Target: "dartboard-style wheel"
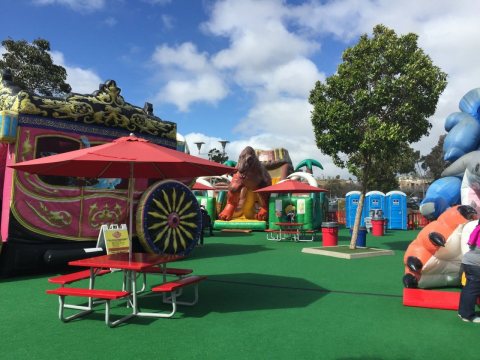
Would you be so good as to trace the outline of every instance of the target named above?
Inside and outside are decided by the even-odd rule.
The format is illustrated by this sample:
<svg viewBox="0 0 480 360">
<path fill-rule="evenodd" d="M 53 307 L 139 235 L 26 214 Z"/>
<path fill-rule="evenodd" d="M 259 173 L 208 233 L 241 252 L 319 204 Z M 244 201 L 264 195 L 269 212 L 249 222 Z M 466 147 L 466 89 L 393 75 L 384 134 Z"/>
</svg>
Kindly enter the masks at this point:
<svg viewBox="0 0 480 360">
<path fill-rule="evenodd" d="M 196 198 L 188 187 L 178 181 L 168 180 L 164 180 L 156 183 L 149 187 L 139 200 L 136 217 L 136 228 L 138 237 L 145 250 L 151 253 L 186 255 L 192 251 L 199 239 L 201 230 L 201 217 L 200 208 Z"/>
</svg>

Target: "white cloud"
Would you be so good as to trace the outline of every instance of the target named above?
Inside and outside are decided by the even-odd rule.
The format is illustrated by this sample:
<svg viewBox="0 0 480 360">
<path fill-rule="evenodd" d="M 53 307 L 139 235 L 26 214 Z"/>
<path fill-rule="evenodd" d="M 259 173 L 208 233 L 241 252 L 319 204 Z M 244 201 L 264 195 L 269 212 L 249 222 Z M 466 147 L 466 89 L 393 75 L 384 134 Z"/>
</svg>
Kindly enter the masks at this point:
<svg viewBox="0 0 480 360">
<path fill-rule="evenodd" d="M 264 72 L 259 77 L 262 83 L 264 92 L 276 97 L 282 94 L 302 98 L 305 102 L 308 97 L 311 90 L 314 86 L 316 81 L 325 79 L 325 75 L 319 72 L 316 66 L 311 60 L 301 57 L 275 67 L 269 72 Z"/>
<path fill-rule="evenodd" d="M 175 19 L 171 16 L 164 14 L 161 15 L 161 20 L 163 25 L 165 29 L 170 30 L 174 28 Z"/>
<path fill-rule="evenodd" d="M 110 27 L 113 27 L 119 22 L 113 17 L 110 16 L 108 17 L 104 20 L 104 24 L 105 24 Z"/>
<path fill-rule="evenodd" d="M 228 89 L 221 76 L 212 66 L 209 59 L 208 54 L 199 52 L 194 44 L 188 42 L 175 47 L 171 47 L 167 45 L 162 45 L 156 48 L 152 58 L 154 64 L 159 66 L 159 72 L 163 74 L 167 74 L 167 79 L 165 84 L 156 95 L 155 99 L 159 102 L 168 102 L 176 105 L 180 111 L 188 111 L 191 104 L 197 102 L 204 102 L 215 104 L 222 99 L 228 94 Z"/>
<path fill-rule="evenodd" d="M 194 79 L 188 80 L 173 80 L 168 82 L 160 92 L 156 96 L 157 101 L 173 103 L 177 106 L 179 110 L 183 112 L 188 111 L 191 104 L 200 101 L 214 104 L 227 95 L 227 89 L 224 85 L 221 79 L 213 75 L 206 74 L 202 75 L 197 75 Z"/>
<path fill-rule="evenodd" d="M 310 116 L 311 106 L 305 99 L 295 98 L 277 98 L 270 101 L 262 101 L 256 104 L 242 121 L 234 130 L 246 135 L 250 135 L 266 132 L 290 138 L 294 137 L 313 136 L 313 131 Z"/>
<path fill-rule="evenodd" d="M 33 0 L 34 4 L 43 6 L 48 5 L 60 5 L 68 7 L 75 11 L 88 12 L 99 10 L 104 8 L 107 0 Z"/>
<path fill-rule="evenodd" d="M 286 28 L 280 23 L 271 21 L 271 24 L 265 24 L 263 29 L 242 29 L 240 36 L 235 30 L 232 34 L 233 43 L 231 47 L 221 51 L 215 56 L 214 61 L 215 65 L 220 68 L 233 68 L 240 72 L 241 76 L 243 71 L 249 76 L 245 76 L 246 80 L 253 79 L 252 73 L 267 70 L 273 66 L 277 66 L 311 52 L 316 44 L 304 40 L 288 32 Z"/>
<path fill-rule="evenodd" d="M 175 47 L 171 47 L 167 45 L 162 45 L 156 48 L 152 58 L 155 63 L 164 66 L 172 66 L 183 69 L 183 70 L 193 72 L 201 72 L 209 70 L 208 58 L 206 53 L 199 53 L 195 45 L 191 42 L 187 42 Z"/>
<path fill-rule="evenodd" d="M 230 41 L 230 46 L 219 51 L 213 58 L 214 65 L 219 68 L 232 70 L 235 75 L 237 82 L 247 87 L 255 84 L 264 73 L 269 73 L 277 67 L 281 67 L 290 62 L 307 56 L 318 49 L 319 44 L 287 29 L 288 8 L 278 1 L 259 1 L 246 0 L 242 1 L 228 0 L 230 1 L 216 2 L 210 20 L 202 25 L 205 31 L 214 35 L 228 37 Z"/>
<path fill-rule="evenodd" d="M 78 67 L 67 65 L 65 61 L 63 53 L 56 51 L 51 52 L 52 59 L 54 63 L 61 66 L 65 68 L 67 72 L 67 78 L 66 82 L 69 83 L 72 88 L 72 92 L 84 94 L 89 94 L 98 89 L 99 84 L 103 82 L 100 77 L 94 70 L 89 69 L 85 69 Z"/>
</svg>

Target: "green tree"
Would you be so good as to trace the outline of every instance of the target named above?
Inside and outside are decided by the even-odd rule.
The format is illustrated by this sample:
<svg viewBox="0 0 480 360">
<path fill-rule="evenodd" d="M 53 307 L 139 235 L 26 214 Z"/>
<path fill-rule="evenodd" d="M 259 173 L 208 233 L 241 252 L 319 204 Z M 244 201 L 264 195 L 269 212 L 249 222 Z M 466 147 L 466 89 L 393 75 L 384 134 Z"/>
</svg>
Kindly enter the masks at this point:
<svg viewBox="0 0 480 360">
<path fill-rule="evenodd" d="M 344 198 L 347 193 L 354 190 L 361 190 L 357 183 L 353 183 L 352 181 L 348 181 L 342 180 L 337 174 L 334 178 L 330 177 L 322 181 L 322 185 L 321 183 L 319 187 L 323 187 L 328 190 L 328 198 Z"/>
<path fill-rule="evenodd" d="M 410 148 L 410 144 L 419 140 L 424 135 L 428 134 L 431 125 L 428 119 L 435 111 L 439 96 L 445 88 L 447 75 L 438 68 L 417 44 L 418 35 L 411 33 L 398 37 L 395 32 L 382 25 L 377 25 L 373 30 L 373 36 L 369 38 L 367 34 L 362 35 L 356 45 L 344 51 L 337 73 L 327 78 L 324 84 L 318 80 L 308 99 L 314 107 L 311 118 L 317 146 L 322 152 L 332 157 L 335 164 L 355 175 L 362 185 L 361 195 L 355 221 L 350 247 L 355 248 L 365 192 L 371 187 L 379 173 L 391 173 L 398 172 L 395 161 L 401 156 L 400 151 Z"/>
<path fill-rule="evenodd" d="M 208 156 L 209 160 L 222 164 L 228 161 L 228 156 L 227 156 L 219 150 L 215 148 L 213 148 L 208 152 Z"/>
<path fill-rule="evenodd" d="M 376 166 L 373 166 L 370 177 L 371 178 L 369 190 L 378 190 L 386 193 L 386 192 L 397 189 L 399 188 L 398 175 L 401 174 L 409 174 L 415 172 L 415 166 L 420 158 L 420 152 L 413 149 L 407 144 L 399 144 L 398 151 L 389 159 L 375 158 Z"/>
<path fill-rule="evenodd" d="M 40 38 L 33 41 L 31 44 L 24 40 L 15 41 L 11 39 L 3 40 L 1 44 L 6 50 L 0 61 L 0 70 L 10 69 L 14 83 L 22 89 L 32 93 L 44 96 L 59 96 L 64 95 L 70 92 L 71 88 L 69 84 L 65 82 L 67 75 L 66 70 L 61 66 L 54 64 L 49 52 L 50 50 L 50 42 Z"/>
<path fill-rule="evenodd" d="M 426 172 L 426 176 L 434 180 L 440 178 L 443 171 L 446 167 L 446 163 L 443 158 L 443 145 L 446 135 L 441 135 L 439 138 L 438 143 L 434 146 L 429 154 L 421 157 L 420 159 L 421 163 L 421 168 Z"/>
</svg>

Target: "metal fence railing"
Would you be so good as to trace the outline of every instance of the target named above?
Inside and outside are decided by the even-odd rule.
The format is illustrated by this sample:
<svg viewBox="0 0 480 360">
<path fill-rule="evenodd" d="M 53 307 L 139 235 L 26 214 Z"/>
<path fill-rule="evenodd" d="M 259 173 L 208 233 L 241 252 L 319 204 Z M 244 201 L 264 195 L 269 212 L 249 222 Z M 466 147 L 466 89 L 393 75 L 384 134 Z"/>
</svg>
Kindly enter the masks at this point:
<svg viewBox="0 0 480 360">
<path fill-rule="evenodd" d="M 407 215 L 407 223 L 408 229 L 416 229 L 425 227 L 431 221 L 426 218 L 419 212 L 413 212 Z"/>
<path fill-rule="evenodd" d="M 430 221 L 426 218 L 419 212 L 412 212 L 407 215 L 407 225 L 408 229 L 416 229 L 425 227 Z M 331 222 L 337 222 L 338 224 L 345 225 L 346 223 L 346 218 L 345 211 L 331 211 L 327 213 L 327 217 L 326 221 Z"/>
<path fill-rule="evenodd" d="M 345 211 L 335 211 L 333 212 L 328 212 L 327 215 L 327 221 L 330 222 L 336 222 L 339 224 L 344 225 L 346 224 L 346 220 Z"/>
</svg>

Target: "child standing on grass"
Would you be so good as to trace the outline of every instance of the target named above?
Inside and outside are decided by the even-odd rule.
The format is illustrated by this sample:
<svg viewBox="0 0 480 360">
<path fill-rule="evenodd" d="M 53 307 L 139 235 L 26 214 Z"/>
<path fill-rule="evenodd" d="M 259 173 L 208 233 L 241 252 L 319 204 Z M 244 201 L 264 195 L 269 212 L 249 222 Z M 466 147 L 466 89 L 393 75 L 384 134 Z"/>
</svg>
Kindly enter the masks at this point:
<svg viewBox="0 0 480 360">
<path fill-rule="evenodd" d="M 462 265 L 466 278 L 466 283 L 461 292 L 458 315 L 464 321 L 478 323 L 480 323 L 480 317 L 477 316 L 475 312 L 475 306 L 477 301 L 477 297 L 480 296 L 480 220 L 479 220 L 476 227 L 471 234 L 468 243 L 470 250 L 463 256 Z"/>
</svg>

